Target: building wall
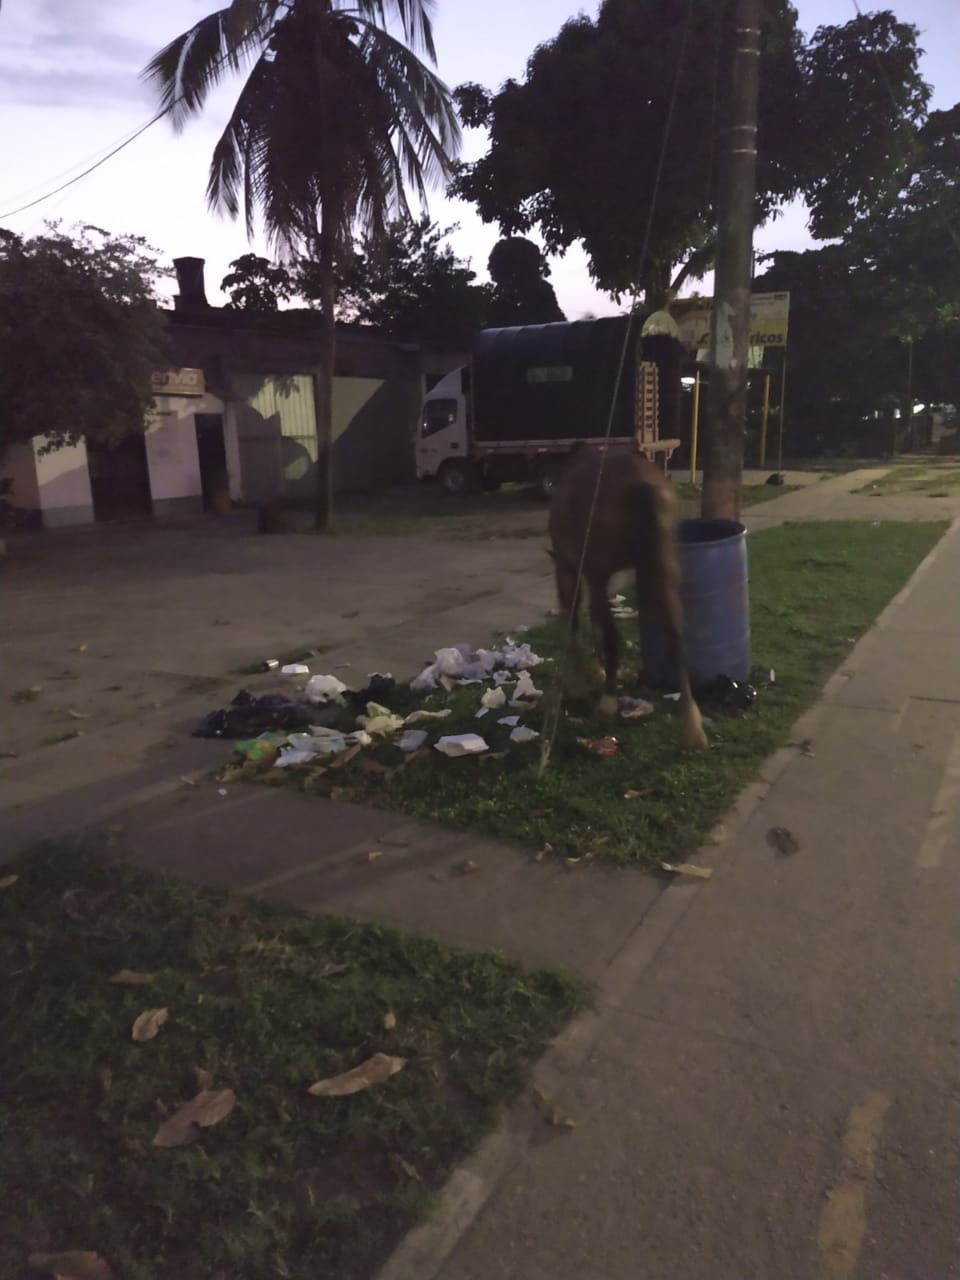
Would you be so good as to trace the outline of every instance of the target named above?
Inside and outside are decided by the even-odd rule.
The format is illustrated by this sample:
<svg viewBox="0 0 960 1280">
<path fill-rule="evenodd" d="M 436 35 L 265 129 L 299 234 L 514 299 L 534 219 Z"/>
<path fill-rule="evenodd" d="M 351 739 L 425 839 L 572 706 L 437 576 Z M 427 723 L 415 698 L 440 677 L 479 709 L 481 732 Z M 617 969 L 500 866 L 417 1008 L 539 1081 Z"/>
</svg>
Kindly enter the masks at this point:
<svg viewBox="0 0 960 1280">
<path fill-rule="evenodd" d="M 189 513 L 202 511 L 202 490 L 194 416 L 195 412 L 220 412 L 219 408 L 197 408 L 201 401 L 195 398 L 167 396 L 156 396 L 156 409 L 149 419 L 145 439 L 151 494 L 155 514 Z M 215 399 L 208 396 L 203 401 Z"/>
<path fill-rule="evenodd" d="M 16 509 L 18 522 L 28 525 L 40 523 L 40 498 L 35 454 L 31 442 L 14 443 L 6 449 L 0 462 L 0 479 L 12 481 L 12 488 L 6 499 Z"/>
<path fill-rule="evenodd" d="M 72 446 L 66 446 L 47 454 L 40 454 L 45 438 L 37 437 L 33 442 L 40 507 L 44 528 L 91 523 L 94 518 L 93 505 L 86 446 L 83 440 Z"/>
</svg>

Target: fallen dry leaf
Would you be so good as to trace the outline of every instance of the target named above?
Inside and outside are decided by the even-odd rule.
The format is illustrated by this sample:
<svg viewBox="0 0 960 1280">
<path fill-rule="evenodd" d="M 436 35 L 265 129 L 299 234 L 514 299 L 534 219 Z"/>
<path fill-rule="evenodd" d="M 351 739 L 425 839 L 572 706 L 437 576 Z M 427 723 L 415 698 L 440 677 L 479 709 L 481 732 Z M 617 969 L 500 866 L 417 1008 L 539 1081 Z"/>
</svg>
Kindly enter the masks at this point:
<svg viewBox="0 0 960 1280">
<path fill-rule="evenodd" d="M 393 1153 L 389 1158 L 389 1162 L 395 1173 L 412 1181 L 421 1183 L 422 1179 L 416 1168 L 410 1163 L 397 1153 Z"/>
<path fill-rule="evenodd" d="M 630 789 L 624 792 L 624 800 L 632 800 L 640 797 L 643 793 L 639 790 L 634 789 Z"/>
<path fill-rule="evenodd" d="M 799 842 L 790 830 L 785 827 L 776 826 L 770 828 L 767 833 L 767 844 L 781 855 L 786 856 L 796 853 L 800 847 Z"/>
<path fill-rule="evenodd" d="M 115 1274 L 107 1262 L 96 1252 L 75 1250 L 58 1253 L 35 1253 L 28 1256 L 28 1264 L 35 1271 L 44 1272 L 58 1280 L 115 1280 Z"/>
<path fill-rule="evenodd" d="M 349 965 L 345 963 L 337 963 L 329 962 L 322 967 L 318 972 L 317 977 L 323 979 L 338 975 L 348 970 Z"/>
<path fill-rule="evenodd" d="M 384 1029 L 390 1031 L 395 1029 L 397 1024 L 395 1012 L 389 1011 L 384 1015 L 383 1022 Z"/>
<path fill-rule="evenodd" d="M 532 1091 L 532 1096 L 537 1109 L 547 1123 L 555 1127 L 571 1130 L 576 1127 L 575 1120 L 561 1113 L 536 1085 Z"/>
<path fill-rule="evenodd" d="M 207 1092 L 212 1090 L 213 1086 L 213 1074 L 207 1069 L 195 1065 L 194 1072 L 198 1092 Z"/>
<path fill-rule="evenodd" d="M 365 1062 L 354 1068 L 337 1076 L 319 1081 L 308 1088 L 308 1092 L 314 1096 L 336 1097 L 352 1095 L 376 1084 L 381 1083 L 405 1067 L 406 1059 L 388 1055 L 378 1052 Z"/>
<path fill-rule="evenodd" d="M 713 873 L 712 869 L 686 862 L 674 864 L 665 861 L 660 863 L 661 869 L 671 873 L 692 878 L 709 879 Z"/>
<path fill-rule="evenodd" d="M 156 1037 L 160 1028 L 168 1019 L 168 1008 L 148 1009 L 139 1015 L 134 1022 L 132 1029 L 132 1039 L 136 1042 L 147 1042 Z"/>
<path fill-rule="evenodd" d="M 202 1090 L 190 1101 L 184 1104 L 160 1126 L 153 1140 L 153 1145 L 165 1148 L 169 1148 L 192 1144 L 199 1136 L 199 1129 L 213 1126 L 223 1120 L 232 1110 L 237 1099 L 233 1089 Z"/>
<path fill-rule="evenodd" d="M 383 850 L 371 850 L 366 852 L 362 853 L 357 856 L 356 861 L 362 864 L 369 864 L 374 862 L 383 856 Z"/>
<path fill-rule="evenodd" d="M 111 983 L 121 985 L 145 985 L 154 981 L 157 975 L 152 973 L 139 972 L 124 968 L 107 979 Z"/>
<path fill-rule="evenodd" d="M 19 878 L 19 874 L 10 874 L 0 879 L 0 891 L 10 887 L 16 883 Z"/>
</svg>

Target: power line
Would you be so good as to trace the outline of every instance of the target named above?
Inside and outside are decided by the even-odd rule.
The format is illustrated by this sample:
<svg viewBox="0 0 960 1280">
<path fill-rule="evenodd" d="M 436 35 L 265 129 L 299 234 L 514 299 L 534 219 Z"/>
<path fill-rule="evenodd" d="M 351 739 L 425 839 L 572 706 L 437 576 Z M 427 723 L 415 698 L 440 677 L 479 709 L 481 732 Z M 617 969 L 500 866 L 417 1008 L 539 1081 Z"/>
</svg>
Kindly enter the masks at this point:
<svg viewBox="0 0 960 1280">
<path fill-rule="evenodd" d="M 167 114 L 176 103 L 171 103 L 103 157 L 90 165 L 80 173 L 49 192 L 19 207 L 0 214 L 1 221 L 29 210 L 59 194 L 84 179 L 132 143 Z"/>
</svg>

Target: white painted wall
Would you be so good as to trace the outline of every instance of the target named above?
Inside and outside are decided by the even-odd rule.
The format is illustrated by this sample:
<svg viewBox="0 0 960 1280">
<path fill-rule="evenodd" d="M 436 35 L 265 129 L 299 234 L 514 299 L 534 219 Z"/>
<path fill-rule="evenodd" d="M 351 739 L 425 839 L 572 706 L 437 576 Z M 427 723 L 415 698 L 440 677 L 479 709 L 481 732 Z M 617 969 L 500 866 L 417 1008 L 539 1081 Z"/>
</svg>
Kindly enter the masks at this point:
<svg viewBox="0 0 960 1280">
<path fill-rule="evenodd" d="M 156 410 L 150 415 L 145 440 L 151 495 L 154 500 L 200 497 L 202 491 L 194 417 L 199 401 L 182 397 L 156 396 Z"/>
<path fill-rule="evenodd" d="M 23 511 L 37 511 L 40 506 L 36 461 L 31 442 L 23 442 L 10 445 L 0 462 L 0 479 L 11 479 L 13 487 L 8 499 L 13 506 Z"/>
<path fill-rule="evenodd" d="M 37 437 L 33 442 L 40 507 L 45 527 L 92 522 L 94 518 L 86 445 L 82 440 L 75 445 L 62 447 L 48 454 L 40 454 L 45 438 Z"/>
</svg>

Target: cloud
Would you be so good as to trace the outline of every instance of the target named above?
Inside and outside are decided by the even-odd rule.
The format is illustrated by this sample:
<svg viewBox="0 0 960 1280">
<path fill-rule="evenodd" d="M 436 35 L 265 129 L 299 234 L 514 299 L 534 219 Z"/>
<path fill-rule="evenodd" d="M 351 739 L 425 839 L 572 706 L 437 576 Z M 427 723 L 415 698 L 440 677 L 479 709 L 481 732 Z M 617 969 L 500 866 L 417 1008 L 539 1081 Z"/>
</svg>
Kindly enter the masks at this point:
<svg viewBox="0 0 960 1280">
<path fill-rule="evenodd" d="M 149 97 L 139 82 L 139 72 L 163 41 L 161 31 L 154 40 L 152 32 L 132 24 L 129 4 L 122 0 L 38 0 L 30 6 L 12 7 L 2 15 L 4 40 L 0 48 L 0 103 L 24 106 L 78 106 L 107 109 L 136 102 L 148 104 Z"/>
</svg>

